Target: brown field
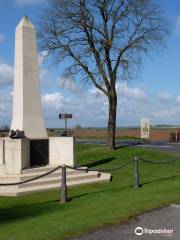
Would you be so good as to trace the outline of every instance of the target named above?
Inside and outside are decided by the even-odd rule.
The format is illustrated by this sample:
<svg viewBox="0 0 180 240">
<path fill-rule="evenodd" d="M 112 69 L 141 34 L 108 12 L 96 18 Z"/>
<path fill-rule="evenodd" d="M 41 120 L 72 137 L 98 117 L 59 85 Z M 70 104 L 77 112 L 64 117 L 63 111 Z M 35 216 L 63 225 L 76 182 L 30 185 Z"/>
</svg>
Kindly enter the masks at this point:
<svg viewBox="0 0 180 240">
<path fill-rule="evenodd" d="M 169 141 L 170 139 L 170 134 L 174 133 L 179 132 L 179 136 L 178 138 L 180 141 L 180 133 L 179 129 L 171 128 L 167 129 L 154 129 L 152 128 L 150 132 L 150 140 L 155 141 Z M 72 130 L 73 136 L 83 138 L 106 138 L 107 136 L 107 131 L 104 130 L 88 129 Z M 134 129 L 129 128 L 125 129 L 118 129 L 116 132 L 116 137 L 125 137 L 140 138 L 140 129 Z M 53 129 L 52 131 L 48 130 L 48 135 L 51 136 L 60 136 L 60 131 L 62 132 L 63 130 L 59 130 Z M 0 137 L 3 137 L 8 136 L 8 131 L 0 131 Z"/>
<path fill-rule="evenodd" d="M 170 140 L 170 134 L 172 133 L 176 133 L 176 130 L 178 129 L 151 129 L 150 134 L 150 140 L 157 141 L 155 140 L 162 141 L 166 141 Z M 74 130 L 74 136 L 77 137 L 90 137 L 103 138 L 107 136 L 107 132 L 104 130 L 103 130 L 84 129 L 80 130 Z M 123 136 L 129 137 L 140 138 L 140 129 L 119 129 L 121 130 L 117 130 L 116 135 L 118 137 L 125 137 Z"/>
</svg>

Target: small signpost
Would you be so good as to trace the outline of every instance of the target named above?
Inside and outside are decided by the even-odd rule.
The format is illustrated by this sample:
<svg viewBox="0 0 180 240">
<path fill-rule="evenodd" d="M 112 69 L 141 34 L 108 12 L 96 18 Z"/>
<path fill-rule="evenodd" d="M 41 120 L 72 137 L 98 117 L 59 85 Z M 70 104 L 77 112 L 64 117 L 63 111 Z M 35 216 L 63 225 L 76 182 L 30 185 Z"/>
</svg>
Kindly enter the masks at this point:
<svg viewBox="0 0 180 240">
<path fill-rule="evenodd" d="M 141 139 L 144 139 L 148 141 L 150 136 L 150 119 L 141 119 Z"/>
<path fill-rule="evenodd" d="M 67 119 L 72 119 L 72 114 L 69 114 L 65 113 L 63 114 L 59 114 L 59 119 L 64 119 L 65 121 L 65 137 L 67 134 Z"/>
</svg>

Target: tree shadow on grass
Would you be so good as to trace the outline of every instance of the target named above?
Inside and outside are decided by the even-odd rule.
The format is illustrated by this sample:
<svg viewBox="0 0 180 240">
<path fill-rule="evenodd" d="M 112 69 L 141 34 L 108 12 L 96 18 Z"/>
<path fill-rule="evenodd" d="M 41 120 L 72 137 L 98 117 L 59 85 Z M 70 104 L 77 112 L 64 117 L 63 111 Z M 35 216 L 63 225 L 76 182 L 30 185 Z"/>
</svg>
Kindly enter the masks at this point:
<svg viewBox="0 0 180 240">
<path fill-rule="evenodd" d="M 64 204 L 60 204 L 60 201 L 56 200 L 58 201 L 52 201 L 41 203 L 29 205 L 25 205 L 16 207 L 13 207 L 5 209 L 0 209 L 0 225 L 5 224 L 16 221 L 21 220 L 25 220 L 23 219 L 38 217 L 45 214 L 54 212 L 61 211 L 65 206 Z"/>
<path fill-rule="evenodd" d="M 33 219 L 40 216 L 49 214 L 50 213 L 57 213 L 66 208 L 68 203 L 63 204 L 61 204 L 59 200 L 52 200 L 46 202 L 28 205 L 26 205 L 16 206 L 4 209 L 0 209 L 0 225 L 6 224 L 17 221 L 21 221 L 21 222 L 27 219 Z M 69 195 L 68 200 L 69 203 L 75 199 L 76 199 L 96 194 L 98 195 L 99 194 L 107 192 L 113 192 L 117 190 L 122 190 L 133 186 L 125 186 L 118 188 L 116 187 L 99 191 L 88 192 L 71 197 Z"/>
<path fill-rule="evenodd" d="M 45 214 L 56 212 L 58 212 L 62 210 L 66 207 L 68 203 L 64 204 L 60 204 L 60 202 L 57 198 L 57 200 L 53 200 L 41 203 L 26 205 L 17 206 L 9 208 L 4 209 L 0 209 L 0 223 L 1 225 L 9 223 L 20 220 L 21 221 L 27 219 L 35 218 Z M 73 201 L 75 199 L 81 198 L 92 195 L 99 195 L 97 194 L 116 192 L 116 191 L 125 190 L 129 188 L 134 188 L 133 184 L 132 184 L 120 187 L 113 187 L 99 191 L 94 191 L 81 194 L 75 196 L 69 197 L 69 201 Z M 149 181 L 144 182 L 140 185 L 142 189 L 144 185 L 146 185 L 157 182 L 171 180 L 180 177 L 180 173 L 179 175 L 169 176 L 171 177 L 166 177 L 150 181 Z"/>
<path fill-rule="evenodd" d="M 171 176 L 158 179 L 150 181 L 142 182 L 144 183 L 140 184 L 140 185 L 142 188 L 144 184 L 145 185 L 157 182 L 163 181 L 172 180 L 176 178 L 180 177 L 180 174 L 172 176 Z"/>
<path fill-rule="evenodd" d="M 145 143 L 143 142 L 126 142 L 128 143 L 122 145 L 118 145 L 114 148 L 117 150 L 123 148 L 125 148 L 139 145 L 143 145 Z"/>
<path fill-rule="evenodd" d="M 107 192 L 113 192 L 119 190 L 124 190 L 130 188 L 134 188 L 134 185 L 132 184 L 129 185 L 121 187 L 110 188 L 102 191 L 98 191 L 90 192 L 82 194 L 80 194 L 70 198 L 70 200 L 72 200 L 78 198 L 84 197 L 90 195 L 99 194 Z M 180 177 L 180 175 L 176 175 L 168 177 L 167 177 L 154 180 L 145 182 L 141 184 L 140 183 L 140 188 L 144 187 L 143 186 L 143 185 L 147 185 L 155 182 L 165 181 L 174 179 Z"/>
<path fill-rule="evenodd" d="M 91 163 L 83 165 L 86 166 L 89 168 L 90 168 L 104 164 L 106 164 L 114 160 L 116 158 L 114 157 L 108 157 L 110 158 L 101 159 Z"/>
<path fill-rule="evenodd" d="M 97 191 L 89 192 L 77 195 L 69 198 L 70 202 L 71 201 L 74 199 L 82 198 L 83 197 L 93 195 L 99 194 L 107 192 L 113 192 L 119 190 L 123 190 L 129 188 L 133 188 L 133 185 L 127 185 L 129 186 L 118 187 L 117 189 L 117 187 L 106 189 L 107 190 Z"/>
</svg>

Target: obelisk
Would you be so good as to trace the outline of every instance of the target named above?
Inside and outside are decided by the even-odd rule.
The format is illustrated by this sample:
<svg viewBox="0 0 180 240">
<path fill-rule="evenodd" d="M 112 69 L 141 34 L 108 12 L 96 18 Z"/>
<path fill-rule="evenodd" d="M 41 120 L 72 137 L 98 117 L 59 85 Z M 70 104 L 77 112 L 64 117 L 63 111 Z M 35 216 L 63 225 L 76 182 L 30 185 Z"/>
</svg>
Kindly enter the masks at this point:
<svg viewBox="0 0 180 240">
<path fill-rule="evenodd" d="M 36 33 L 35 28 L 28 18 L 27 16 L 24 16 L 16 28 L 15 39 L 15 53 L 14 76 L 14 80 L 13 103 L 13 112 L 11 128 L 13 130 L 17 130 L 24 131 L 25 136 L 32 139 L 36 139 L 47 138 L 47 134 L 43 118 L 42 109 L 41 97 L 40 90 L 40 75 L 36 43 Z"/>
</svg>

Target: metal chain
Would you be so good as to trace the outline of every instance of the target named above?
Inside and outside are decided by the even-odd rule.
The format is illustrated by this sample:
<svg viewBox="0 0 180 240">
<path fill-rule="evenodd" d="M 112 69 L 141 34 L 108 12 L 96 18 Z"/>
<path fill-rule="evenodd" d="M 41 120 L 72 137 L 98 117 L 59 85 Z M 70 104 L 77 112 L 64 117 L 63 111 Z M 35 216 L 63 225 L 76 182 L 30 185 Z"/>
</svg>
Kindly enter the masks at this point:
<svg viewBox="0 0 180 240">
<path fill-rule="evenodd" d="M 34 181 L 35 180 L 39 179 L 52 173 L 56 171 L 62 167 L 63 166 L 59 166 L 43 174 L 37 176 L 33 178 L 18 182 L 10 183 L 0 183 L 0 186 L 8 186 L 19 185 Z"/>
<path fill-rule="evenodd" d="M 66 166 L 67 168 L 76 170 L 81 171 L 83 170 L 88 171 L 93 171 L 106 172 L 118 170 L 126 166 L 132 162 L 132 160 L 130 160 L 124 163 L 119 166 L 115 167 L 117 168 L 105 169 L 95 169 L 87 168 L 85 169 L 79 168 L 68 166 Z"/>
<path fill-rule="evenodd" d="M 120 165 L 114 168 L 104 169 L 98 169 L 84 168 L 74 167 L 68 166 L 66 165 L 67 168 L 79 171 L 91 171 L 108 172 L 115 171 L 123 168 L 128 165 L 132 162 L 132 158 L 131 160 L 127 161 Z M 63 166 L 59 166 L 43 174 L 37 176 L 33 178 L 18 182 L 10 183 L 0 183 L 0 186 L 10 186 L 23 184 L 34 181 L 50 174 L 56 171 L 62 167 Z M 151 161 L 146 159 L 140 158 L 139 159 L 140 161 L 151 164 L 165 164 L 172 163 L 178 160 L 180 160 L 180 157 L 177 158 L 172 160 L 166 161 Z"/>
<path fill-rule="evenodd" d="M 153 161 L 141 158 L 138 159 L 141 160 L 143 162 L 153 164 L 165 164 L 172 163 L 176 161 L 180 160 L 180 157 L 174 159 L 173 160 L 161 161 Z"/>
<path fill-rule="evenodd" d="M 18 182 L 10 183 L 0 183 L 0 186 L 8 186 L 19 185 L 34 181 L 50 174 L 56 171 L 62 167 L 63 166 L 59 166 L 57 167 L 52 170 L 50 170 L 50 171 L 43 174 L 37 176 L 33 178 Z M 85 168 L 87 169 L 73 167 L 69 166 L 66 166 L 67 168 L 80 171 L 100 171 L 104 172 L 113 171 L 120 169 L 128 165 L 132 160 L 130 160 L 126 162 L 119 166 L 115 168 L 109 169 L 95 169 Z"/>
</svg>

